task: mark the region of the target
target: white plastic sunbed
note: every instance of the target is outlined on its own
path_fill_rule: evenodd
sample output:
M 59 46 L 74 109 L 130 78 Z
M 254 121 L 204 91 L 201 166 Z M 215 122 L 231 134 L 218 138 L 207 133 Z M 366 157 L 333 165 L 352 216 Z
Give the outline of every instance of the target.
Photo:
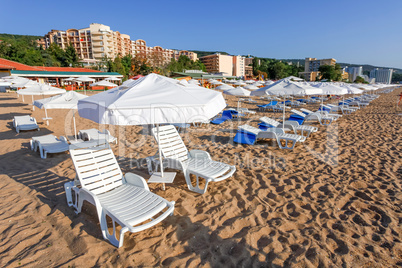
M 36 137 L 32 137 L 31 141 L 30 142 L 31 150 L 36 151 L 39 149 L 40 155 L 42 159 L 46 158 L 48 153 L 59 153 L 64 152 L 69 150 L 69 145 L 66 138 L 64 136 L 60 136 L 58 140 L 56 136 L 55 136 L 51 134 L 48 135 Z
M 104 238 L 110 241 L 114 246 L 119 247 L 123 246 L 124 235 L 127 231 L 132 232 L 138 232 L 150 228 L 165 219 L 168 215 L 172 215 L 174 210 L 174 202 L 170 202 L 159 196 L 150 192 L 146 181 L 140 176 L 130 173 L 123 175 L 109 144 L 104 144 L 87 148 L 82 148 L 71 144 L 70 153 L 76 170 L 78 181 L 64 183 L 68 205 L 75 208 L 77 213 L 81 212 L 83 201 L 87 201 L 96 207 L 102 233 Z M 113 233 L 110 235 L 107 224 L 107 216 L 111 217 L 113 224 Z M 116 224 L 121 225 L 119 240 L 116 236 Z
M 236 170 L 236 167 L 224 163 L 211 160 L 209 153 L 201 150 L 194 150 L 188 151 L 175 127 L 173 125 L 159 126 L 159 137 L 158 139 L 157 128 L 153 128 L 152 132 L 155 138 L 159 143 L 163 158 L 168 161 L 166 167 L 168 167 L 182 170 L 184 174 L 189 190 L 202 194 L 204 194 L 207 190 L 208 183 L 221 181 L 231 177 Z M 201 190 L 199 183 L 199 177 L 204 178 L 205 180 L 205 187 Z M 197 185 L 193 186 L 190 179 L 191 174 L 195 175 L 197 180 Z M 149 158 L 156 163 L 156 167 L 158 167 L 156 156 Z
M 307 115 L 311 115 L 317 113 L 318 113 L 326 117 L 332 117 L 333 119 L 333 121 L 335 121 L 341 117 L 342 117 L 342 115 L 329 113 L 325 111 L 318 111 L 314 112 L 310 110 L 303 108 L 299 109 L 303 112 L 309 114 Z
M 299 125 L 299 123 L 295 121 L 290 121 L 288 120 L 284 122 L 285 129 L 286 128 L 288 128 L 293 130 L 294 134 L 299 135 L 299 130 L 301 136 L 305 136 L 307 139 L 311 133 L 319 131 L 318 130 L 318 128 L 311 126 L 303 125 Z M 265 117 L 260 118 L 260 120 L 264 123 L 271 125 L 277 128 L 281 128 L 281 123 L 271 118 Z
M 304 118 L 304 122 L 317 120 L 321 125 L 329 126 L 327 125 L 330 125 L 334 119 L 335 118 L 331 117 L 324 116 L 320 113 L 316 113 L 308 114 L 308 115 L 304 113 L 294 109 L 292 109 L 291 112 L 293 112 L 295 114 L 299 115 L 299 116 Z
M 15 128 L 17 133 L 18 133 L 22 130 L 33 130 L 38 129 L 36 130 L 40 131 L 39 127 L 36 121 L 36 119 L 28 115 L 23 115 L 25 116 L 14 116 L 13 123 L 14 128 Z
M 80 130 L 78 134 L 78 137 L 83 140 L 89 140 L 87 141 L 94 140 L 106 140 L 110 143 L 115 142 L 117 145 L 117 138 L 111 135 L 109 131 L 105 129 L 101 133 L 99 130 L 95 129 L 87 129 L 85 130 Z
M 276 139 L 279 147 L 282 149 L 293 149 L 297 141 L 298 142 L 304 142 L 306 139 L 306 137 L 298 135 L 292 134 L 288 134 L 281 128 L 270 128 L 266 130 L 262 130 L 251 126 L 249 125 L 242 125 L 237 128 L 241 131 L 250 133 L 256 135 L 257 139 Z M 283 140 L 285 143 L 284 147 L 281 142 Z

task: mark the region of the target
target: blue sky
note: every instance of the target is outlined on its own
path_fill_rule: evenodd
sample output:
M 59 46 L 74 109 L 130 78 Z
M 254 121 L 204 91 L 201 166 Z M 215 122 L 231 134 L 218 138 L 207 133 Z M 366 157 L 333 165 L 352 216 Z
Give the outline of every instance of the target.
M 335 1 L 313 0 L 219 1 L 175 1 L 144 0 L 118 1 L 53 1 L 45 0 L 31 1 L 15 1 L 3 1 L 2 5 L 0 33 L 43 35 L 52 29 L 65 30 L 71 28 L 84 28 L 94 22 L 109 25 L 112 30 L 131 35 L 131 40 L 144 39 L 149 46 L 159 45 L 165 48 L 216 51 L 225 51 L 231 54 L 251 55 L 273 58 L 303 58 L 307 57 L 326 58 L 333 57 L 339 62 L 362 64 L 370 64 L 388 67 L 402 68 L 402 1 L 398 0 L 339 0 Z

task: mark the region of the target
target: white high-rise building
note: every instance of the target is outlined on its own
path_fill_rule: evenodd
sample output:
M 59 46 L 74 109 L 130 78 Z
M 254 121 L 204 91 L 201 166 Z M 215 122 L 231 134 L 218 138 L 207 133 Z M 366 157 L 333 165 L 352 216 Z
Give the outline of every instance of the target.
M 384 69 L 374 68 L 370 73 L 370 78 L 375 78 L 375 82 L 378 83 L 390 84 L 392 79 L 392 77 L 393 69 Z
M 363 69 L 360 65 L 360 67 L 348 67 L 347 66 L 346 71 L 349 75 L 349 81 L 354 82 L 358 76 L 363 77 Z

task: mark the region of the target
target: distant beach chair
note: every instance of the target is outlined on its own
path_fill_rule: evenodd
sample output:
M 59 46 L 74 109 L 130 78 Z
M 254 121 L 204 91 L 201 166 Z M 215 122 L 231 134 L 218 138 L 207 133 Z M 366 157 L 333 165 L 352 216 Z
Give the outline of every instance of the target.
M 174 202 L 170 202 L 159 196 L 150 192 L 147 183 L 142 177 L 132 173 L 126 173 L 124 177 L 111 148 L 109 144 L 105 144 L 83 148 L 71 144 L 70 153 L 71 157 L 76 170 L 76 181 L 64 183 L 68 205 L 74 207 L 77 214 L 80 213 L 84 201 L 91 203 L 96 207 L 98 217 L 103 237 L 116 247 L 120 247 L 123 245 L 124 235 L 127 231 L 134 233 L 150 228 L 165 219 L 168 215 L 172 215 L 174 210 Z M 112 220 L 113 232 L 110 235 L 107 224 L 107 215 Z M 117 240 L 116 227 L 116 223 L 121 226 L 119 238 Z
M 329 125 L 334 121 L 334 118 L 332 117 L 323 116 L 321 113 L 314 113 L 310 114 L 304 113 L 294 109 L 290 111 L 294 114 L 290 114 L 289 121 L 296 121 L 301 125 L 308 121 L 316 121 L 322 125 L 328 126 Z
M 115 142 L 117 145 L 117 138 L 111 135 L 109 131 L 105 129 L 102 132 L 97 129 L 93 129 L 95 128 L 91 129 L 81 130 L 78 132 L 78 137 L 83 140 L 89 140 L 87 141 L 96 140 L 105 140 L 111 143 Z
M 278 104 L 278 101 L 271 101 L 270 103 L 263 105 L 256 105 L 258 106 L 260 110 L 267 110 L 271 109 Z
M 286 120 L 284 124 L 285 129 L 289 129 L 293 131 L 295 133 L 293 134 L 304 136 L 307 138 L 311 135 L 310 134 L 318 131 L 318 128 L 311 126 L 301 125 L 298 123 L 299 122 Z M 260 129 L 265 130 L 273 127 L 280 128 L 282 124 L 282 123 L 279 122 L 271 118 L 265 117 L 263 117 L 259 120 L 263 123 L 259 123 Z
M 38 129 L 36 130 L 40 131 L 39 127 L 36 121 L 36 119 L 28 115 L 23 115 L 25 116 L 14 116 L 13 123 L 13 127 L 15 128 L 17 133 L 18 133 L 22 130 L 33 130 Z
M 56 136 L 55 136 L 51 134 L 43 136 L 33 137 L 30 141 L 31 150 L 35 151 L 39 150 L 42 159 L 46 159 L 48 153 L 58 153 L 65 152 L 69 150 L 69 145 L 67 140 L 64 136 L 60 136 L 59 140 Z
M 297 142 L 304 142 L 306 139 L 306 137 L 298 135 L 285 133 L 284 129 L 280 128 L 270 128 L 266 130 L 262 130 L 248 125 L 243 125 L 238 127 L 238 131 L 234 139 L 234 142 L 244 144 L 249 144 L 251 145 L 255 143 L 257 139 L 276 139 L 278 146 L 282 149 L 293 149 Z M 282 141 L 284 141 L 285 145 L 282 145 Z
M 314 112 L 310 110 L 303 108 L 299 109 L 304 113 L 308 115 L 319 114 L 320 114 L 325 117 L 329 117 L 333 118 L 333 121 L 335 121 L 341 117 L 342 117 L 342 115 L 329 113 L 329 111 L 330 109 L 322 107 L 322 108 L 326 110 L 321 110 L 319 109 L 318 111 Z
M 232 176 L 236 170 L 236 167 L 221 162 L 213 161 L 208 152 L 197 150 L 188 151 L 179 134 L 173 125 L 159 126 L 159 138 L 155 127 L 152 130 L 153 135 L 157 141 L 159 140 L 159 145 L 161 149 L 163 158 L 167 161 L 166 168 L 168 167 L 182 170 L 184 174 L 189 190 L 202 194 L 204 194 L 207 190 L 208 183 L 222 181 Z M 199 186 L 199 177 L 204 178 L 205 180 L 205 186 L 202 190 Z M 154 163 L 156 168 L 159 167 L 157 156 L 154 156 L 149 158 Z M 193 186 L 191 180 L 191 174 L 195 174 L 197 181 L 196 186 Z

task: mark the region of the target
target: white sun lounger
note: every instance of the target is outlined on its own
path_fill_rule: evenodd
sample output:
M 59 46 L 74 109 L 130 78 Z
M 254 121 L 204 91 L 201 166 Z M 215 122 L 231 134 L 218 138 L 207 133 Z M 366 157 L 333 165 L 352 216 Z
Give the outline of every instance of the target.
M 236 170 L 236 167 L 224 163 L 211 160 L 209 153 L 201 150 L 194 150 L 188 151 L 175 127 L 173 125 L 159 126 L 159 138 L 158 140 L 157 128 L 153 128 L 152 132 L 156 140 L 159 141 L 159 145 L 161 149 L 163 158 L 167 161 L 166 167 L 183 170 L 189 190 L 202 194 L 204 194 L 207 190 L 208 183 L 221 181 L 231 177 Z M 205 178 L 205 186 L 202 190 L 199 186 L 199 177 Z M 195 175 L 197 180 L 197 185 L 193 186 L 190 179 L 191 173 Z M 157 168 L 159 165 L 155 155 L 151 160 L 155 162 Z
M 40 131 L 39 127 L 36 121 L 36 119 L 28 115 L 23 115 L 25 116 L 14 116 L 13 123 L 14 128 L 15 128 L 17 133 L 18 133 L 22 130 L 33 130 L 38 129 L 36 130 Z
M 146 181 L 140 176 L 130 173 L 123 175 L 109 144 L 104 144 L 87 148 L 81 148 L 72 144 L 69 151 L 77 173 L 75 181 L 64 183 L 68 205 L 74 207 L 77 213 L 80 213 L 84 200 L 92 204 L 96 207 L 102 233 L 105 240 L 109 240 L 114 246 L 119 247 L 123 246 L 124 235 L 127 231 L 132 232 L 138 232 L 150 228 L 165 219 L 168 215 L 172 215 L 174 210 L 174 202 L 170 202 L 159 196 L 150 192 Z M 107 216 L 111 217 L 113 224 L 113 233 L 110 235 L 107 224 Z M 119 238 L 117 240 L 116 228 L 116 223 L 121 226 Z
M 301 136 L 305 136 L 307 139 L 311 133 L 319 131 L 317 127 L 316 127 L 304 125 L 299 125 L 299 123 L 295 121 L 290 121 L 288 120 L 284 122 L 285 129 L 286 128 L 293 130 L 294 134 L 299 135 L 299 130 Z M 262 122 L 273 126 L 277 128 L 280 128 L 282 124 L 279 122 L 271 118 L 265 117 L 263 117 L 259 119 Z
M 295 114 L 299 115 L 299 116 L 304 118 L 304 122 L 311 121 L 315 121 L 315 120 L 322 125 L 326 125 L 327 126 L 331 124 L 334 119 L 335 118 L 331 117 L 324 116 L 320 113 L 314 113 L 306 115 L 306 114 L 297 110 L 293 109 L 290 111 L 293 112 Z
M 298 135 L 292 134 L 288 134 L 281 128 L 271 128 L 266 130 L 262 130 L 251 126 L 249 125 L 242 125 L 237 128 L 241 131 L 250 133 L 256 135 L 257 139 L 276 139 L 279 147 L 282 149 L 293 149 L 297 141 L 298 142 L 304 142 L 306 139 L 306 137 Z M 281 142 L 283 140 L 285 143 L 284 147 Z
M 31 150 L 36 151 L 39 149 L 40 155 L 42 159 L 46 158 L 48 153 L 59 153 L 64 152 L 69 150 L 69 145 L 66 138 L 64 136 L 60 136 L 58 140 L 56 136 L 55 136 L 51 134 L 43 136 L 33 137 L 32 138 L 30 142 Z
M 333 119 L 333 121 L 335 121 L 341 117 L 342 117 L 342 115 L 336 114 L 331 114 L 327 112 L 323 111 L 318 111 L 314 112 L 310 110 L 303 108 L 299 109 L 303 112 L 307 113 L 309 115 L 313 114 L 318 113 L 326 117 L 332 117 Z
M 329 104 L 325 105 L 328 106 L 331 110 L 332 111 L 341 111 L 343 115 L 344 114 L 351 114 L 351 113 L 356 111 L 357 109 L 350 108 L 344 105 L 338 105 Z
M 110 143 L 111 143 L 115 142 L 117 145 L 117 138 L 111 135 L 109 131 L 105 129 L 101 133 L 99 130 L 95 129 L 88 129 L 84 130 L 80 130 L 78 134 L 78 137 L 83 140 L 89 140 L 87 141 L 94 140 L 106 140 Z

